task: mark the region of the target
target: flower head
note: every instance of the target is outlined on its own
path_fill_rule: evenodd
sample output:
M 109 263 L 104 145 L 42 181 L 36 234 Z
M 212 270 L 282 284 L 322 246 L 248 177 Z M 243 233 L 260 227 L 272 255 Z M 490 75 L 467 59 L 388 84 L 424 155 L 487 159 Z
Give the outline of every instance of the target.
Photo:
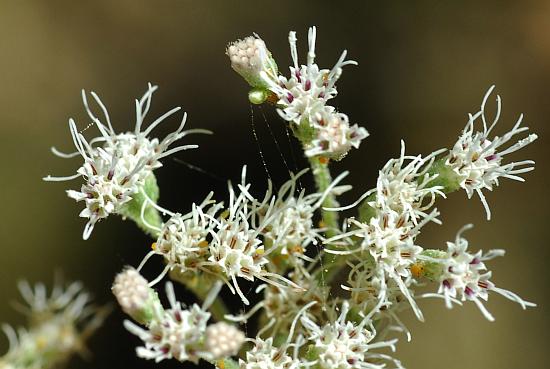
M 351 148 L 358 148 L 362 140 L 369 136 L 369 134 L 366 129 L 357 125 L 350 126 L 348 117 L 344 114 L 331 111 L 325 109 L 316 113 L 311 121 L 312 127 L 316 130 L 316 134 L 309 144 L 306 145 L 305 150 L 306 156 L 321 156 L 336 160 L 340 160 L 345 157 Z
M 473 301 L 478 307 L 487 319 L 492 321 L 495 319 L 484 306 L 481 300 L 488 301 L 488 292 L 493 291 L 521 305 L 523 309 L 537 305 L 525 301 L 515 294 L 509 291 L 496 287 L 490 280 L 492 274 L 483 263 L 496 257 L 504 255 L 504 250 L 497 249 L 484 253 L 481 250 L 474 254 L 468 252 L 468 241 L 462 237 L 462 233 L 466 230 L 472 228 L 472 225 L 467 225 L 458 232 L 454 243 L 449 241 L 447 244 L 447 255 L 442 260 L 443 267 L 442 272 L 438 279 L 440 285 L 438 293 L 445 298 L 447 306 L 450 308 L 452 299 L 458 298 L 462 301 Z
M 327 248 L 327 252 L 337 254 L 368 253 L 359 264 L 373 264 L 381 274 L 382 280 L 390 279 L 396 282 L 404 296 L 408 299 L 418 318 L 422 320 L 422 314 L 416 303 L 410 290 L 411 276 L 410 268 L 421 255 L 423 248 L 416 244 L 415 240 L 423 226 L 432 221 L 439 223 L 437 209 L 432 209 L 437 195 L 445 196 L 441 191 L 442 187 L 429 185 L 435 176 L 426 172 L 439 151 L 434 152 L 426 157 L 405 155 L 405 148 L 403 142 L 399 159 L 390 159 L 379 173 L 376 188 L 367 192 L 352 205 L 343 207 L 348 209 L 367 197 L 367 203 L 373 213 L 369 219 L 358 220 L 354 218 L 347 219 L 347 225 L 351 226 L 351 230 L 342 233 L 325 241 L 326 243 L 341 240 L 348 249 L 343 251 Z M 390 298 L 385 294 L 384 298 Z
M 336 96 L 337 92 L 335 84 L 340 77 L 344 66 L 357 63 L 351 60 L 346 60 L 347 51 L 343 52 L 340 58 L 332 69 L 320 69 L 315 60 L 316 27 L 310 27 L 308 37 L 309 48 L 306 65 L 299 65 L 298 58 L 296 32 L 290 31 L 289 40 L 293 64 L 290 68 L 290 77 L 274 76 L 262 70 L 261 74 L 268 88 L 277 98 L 278 112 L 283 119 L 289 122 L 296 137 L 301 140 L 304 145 L 306 156 L 322 156 L 336 160 L 342 159 L 352 147 L 358 148 L 361 141 L 368 136 L 367 130 L 356 125 L 350 126 L 348 117 L 344 114 L 336 112 L 334 107 L 327 105 L 328 100 Z
M 46 181 L 63 181 L 82 177 L 84 182 L 79 191 L 67 190 L 68 196 L 76 200 L 85 202 L 85 208 L 79 215 L 88 219 L 83 235 L 84 240 L 89 237 L 96 223 L 114 213 L 119 213 L 124 205 L 128 203 L 143 187 L 145 182 L 152 174 L 153 170 L 162 166 L 160 159 L 179 151 L 198 147 L 194 145 L 184 145 L 170 148 L 174 142 L 194 131 L 183 131 L 186 120 L 185 113 L 178 128 L 161 140 L 149 137 L 152 130 L 168 117 L 179 111 L 180 107 L 175 108 L 158 118 L 144 130 L 142 126 L 150 107 L 152 96 L 157 87 L 150 84 L 148 90 L 140 100 L 136 100 L 136 121 L 134 131 L 117 134 L 113 129 L 107 109 L 96 94 L 92 92 L 92 96 L 104 114 L 103 123 L 90 109 L 85 92 L 82 93 L 84 104 L 92 123 L 99 130 L 100 135 L 88 141 L 77 128 L 75 123 L 71 118 L 69 125 L 73 141 L 77 151 L 71 154 L 64 154 L 53 148 L 54 154 L 66 158 L 81 156 L 84 162 L 75 175 L 67 177 L 45 177 Z M 208 131 L 195 130 L 194 132 L 208 133 Z
M 291 356 L 286 352 L 286 347 L 279 348 L 273 345 L 273 338 L 271 337 L 265 340 L 257 337 L 254 341 L 254 347 L 246 353 L 246 360 L 239 359 L 239 365 L 240 369 L 296 369 L 300 368 L 300 362 L 298 359 Z
M 503 161 L 505 156 L 526 146 L 537 139 L 537 134 L 530 134 L 526 137 L 507 147 L 503 147 L 517 135 L 528 130 L 528 127 L 520 127 L 523 119 L 522 114 L 512 129 L 501 137 L 497 136 L 490 138 L 491 132 L 498 122 L 501 109 L 501 99 L 497 94 L 497 110 L 496 115 L 492 123 L 488 125 L 485 109 L 486 102 L 494 89 L 493 85 L 487 92 L 482 102 L 480 111 L 474 114 L 469 114 L 469 120 L 460 137 L 450 152 L 446 162 L 460 177 L 460 187 L 465 190 L 469 198 L 473 197 L 474 192 L 478 194 L 485 208 L 489 220 L 491 216 L 491 212 L 482 190 L 492 190 L 494 186 L 498 186 L 500 177 L 520 181 L 525 181 L 519 174 L 534 170 L 534 161 L 526 160 L 504 164 Z M 473 125 L 481 118 L 483 126 L 483 131 L 477 131 Z
M 310 27 L 308 35 L 308 43 L 309 47 L 306 65 L 300 65 L 298 59 L 296 31 L 289 32 L 289 41 L 293 63 L 290 67 L 290 77 L 280 76 L 278 81 L 273 81 L 268 75 L 264 78 L 273 92 L 279 97 L 278 105 L 283 106 L 278 112 L 284 119 L 295 124 L 300 125 L 303 121 L 310 122 L 315 115 L 325 109 L 326 102 L 336 96 L 337 92 L 335 84 L 341 75 L 343 66 L 357 63 L 351 60 L 345 60 L 348 51 L 343 52 L 340 58 L 332 69 L 320 69 L 315 60 L 316 27 Z M 330 112 L 334 108 L 326 108 Z
M 155 314 L 146 330 L 129 321 L 124 322 L 125 327 L 144 342 L 144 346 L 138 347 L 136 351 L 138 356 L 147 359 L 153 359 L 157 362 L 173 358 L 181 362 L 186 361 L 197 363 L 200 358 L 209 357 L 202 347 L 203 340 L 210 314 L 195 304 L 189 309 L 183 309 L 180 303 L 176 300 L 172 284 L 169 281 L 166 285 L 166 292 L 171 308 L 164 310 L 158 305 L 155 310 Z
M 259 218 L 265 220 L 269 207 L 273 207 L 271 213 L 275 214 L 265 227 L 262 233 L 267 243 L 277 247 L 275 259 L 283 264 L 287 263 L 295 267 L 304 261 L 312 261 L 305 254 L 309 245 L 318 243 L 322 238 L 323 228 L 316 227 L 313 221 L 314 214 L 322 205 L 327 196 L 331 194 L 339 195 L 352 188 L 348 185 L 338 185 L 347 176 L 348 172 L 344 172 L 335 179 L 331 183 L 324 192 L 314 192 L 306 195 L 304 190 L 297 193 L 296 186 L 300 179 L 308 170 L 303 170 L 295 175 L 291 174 L 291 178 L 280 187 L 273 204 L 265 204 L 259 210 Z M 266 196 L 272 195 L 270 190 Z
M 225 205 L 211 200 L 211 193 L 200 206 L 193 205 L 192 213 L 182 216 L 153 204 L 160 211 L 171 216 L 170 220 L 157 230 L 160 234 L 153 250 L 144 259 L 140 267 L 154 254 L 163 255 L 167 262 L 165 270 L 150 285 L 157 283 L 169 270 L 176 269 L 181 272 L 191 271 L 192 272 L 203 271 L 224 281 L 233 293 L 237 293 L 245 304 L 250 303 L 241 290 L 237 278 L 242 278 L 252 281 L 258 279 L 283 288 L 291 286 L 298 289 L 301 288 L 283 276 L 268 270 L 267 266 L 270 262 L 268 256 L 282 246 L 276 241 L 285 238 L 288 229 L 278 235 L 267 249 L 264 244 L 264 235 L 270 224 L 286 210 L 288 206 L 276 207 L 276 200 L 269 190 L 261 201 L 254 198 L 249 191 L 251 185 L 246 182 L 246 166 L 242 172 L 241 182 L 236 188 L 229 182 L 229 203 Z
M 320 326 L 314 323 L 305 316 L 301 318 L 302 323 L 309 332 L 308 340 L 312 343 L 315 351 L 317 362 L 317 366 L 321 369 L 352 369 L 357 368 L 374 369 L 385 368 L 385 364 L 374 363 L 381 360 L 392 362 L 398 368 L 402 368 L 401 363 L 387 355 L 371 351 L 375 349 L 383 347 L 388 347 L 395 351 L 395 344 L 396 340 L 389 341 L 373 342 L 376 334 L 368 319 L 363 319 L 358 325 L 346 319 L 350 308 L 348 302 L 344 301 L 341 307 L 341 311 L 339 317 L 335 320 Z M 368 326 L 371 330 L 367 329 Z

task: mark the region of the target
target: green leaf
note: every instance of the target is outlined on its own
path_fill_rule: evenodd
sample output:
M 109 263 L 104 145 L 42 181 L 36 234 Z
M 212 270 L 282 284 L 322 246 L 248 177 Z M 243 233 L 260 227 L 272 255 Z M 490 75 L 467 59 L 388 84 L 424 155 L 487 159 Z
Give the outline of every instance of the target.
M 159 190 L 156 179 L 152 172 L 145 180 L 142 189 L 137 193 L 132 196 L 132 200 L 121 207 L 118 212 L 124 218 L 129 218 L 135 222 L 143 231 L 154 238 L 158 238 L 158 232 L 147 225 L 148 224 L 160 228 L 162 224 L 162 219 L 156 208 L 149 204 L 145 207 L 144 215 L 145 223 L 141 216 L 141 210 L 144 203 L 147 200 L 142 191 L 153 201 L 156 203 L 159 198 Z

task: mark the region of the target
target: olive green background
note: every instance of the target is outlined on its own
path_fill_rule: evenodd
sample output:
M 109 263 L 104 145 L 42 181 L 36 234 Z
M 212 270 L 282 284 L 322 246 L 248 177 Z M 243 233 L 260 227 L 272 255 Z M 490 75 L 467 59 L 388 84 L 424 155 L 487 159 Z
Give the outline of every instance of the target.
M 422 302 L 427 323 L 416 322 L 409 314 L 406 319 L 414 338 L 410 344 L 402 337 L 396 354 L 409 369 L 520 368 L 546 368 L 549 331 L 548 189 L 550 46 L 550 1 L 387 1 L 323 2 L 291 1 L 250 2 L 214 1 L 0 1 L 0 239 L 3 245 L 0 260 L 0 320 L 20 325 L 25 320 L 11 308 L 9 302 L 18 298 L 16 281 L 21 278 L 51 282 L 55 270 L 62 270 L 68 278 L 83 280 L 101 304 L 113 300 L 108 289 L 115 273 L 127 264 L 137 265 L 151 244 L 132 224 L 113 217 L 97 226 L 89 242 L 80 239 L 84 223 L 77 215 L 82 206 L 67 198 L 63 190 L 78 187 L 80 183 L 43 183 L 41 176 L 73 174 L 80 161 L 55 158 L 48 150 L 53 145 L 69 151 L 72 147 L 67 122 L 73 116 L 82 128 L 87 124 L 80 98 L 80 88 L 96 91 L 107 105 L 117 130 L 129 129 L 135 121 L 133 99 L 142 95 L 149 81 L 161 86 L 153 101 L 151 118 L 179 104 L 189 113 L 188 128 L 210 128 L 215 136 L 189 136 L 184 142 L 201 144 L 200 149 L 175 156 L 210 172 L 207 176 L 169 158 L 158 172 L 162 205 L 185 212 L 192 201 L 200 201 L 211 188 L 223 199 L 226 178 L 237 179 L 242 165 L 248 164 L 251 177 L 261 190 L 267 177 L 253 136 L 246 84 L 232 71 L 224 52 L 227 42 L 256 31 L 264 38 L 283 72 L 290 63 L 287 36 L 289 29 L 298 31 L 300 57 L 305 58 L 307 26 L 318 25 L 317 61 L 321 66 L 331 67 L 344 47 L 360 66 L 345 68 L 335 105 L 353 121 L 367 128 L 372 135 L 333 170 L 351 169 L 348 180 L 355 188 L 344 200 L 350 201 L 375 184 L 376 172 L 388 158 L 398 155 L 400 138 L 406 140 L 409 153 L 427 153 L 453 143 L 466 121 L 466 113 L 476 111 L 487 88 L 494 82 L 503 99 L 503 115 L 497 133 L 508 131 L 521 111 L 525 113 L 525 121 L 541 138 L 534 144 L 510 157 L 516 160 L 530 158 L 537 161 L 537 171 L 526 174 L 526 184 L 506 182 L 487 196 L 494 218 L 488 223 L 479 199 L 467 201 L 465 193 L 456 193 L 438 204 L 445 225 L 426 227 L 419 241 L 424 247 L 443 247 L 463 224 L 472 222 L 477 226 L 467 234 L 473 249 L 507 248 L 507 257 L 490 263 L 495 283 L 539 304 L 538 308 L 523 312 L 520 307 L 494 294 L 487 305 L 497 318 L 495 323 L 486 322 L 473 304 L 447 311 L 440 300 Z M 133 351 L 138 340 L 122 329 L 122 315 L 117 310 L 89 346 L 94 355 L 90 360 L 74 359 L 70 368 L 152 368 L 156 364 L 135 358 Z M 254 108 L 253 120 L 271 177 L 279 184 L 287 177 L 284 162 L 264 120 L 263 111 L 289 167 L 306 165 L 293 142 L 297 160 L 293 160 L 281 121 L 270 107 Z M 161 137 L 175 127 L 175 119 L 155 132 Z M 146 272 L 150 278 L 160 269 L 160 263 L 152 263 Z M 183 367 L 175 361 L 161 362 L 161 368 Z M 0 348 L 6 348 L 6 338 L 0 338 Z

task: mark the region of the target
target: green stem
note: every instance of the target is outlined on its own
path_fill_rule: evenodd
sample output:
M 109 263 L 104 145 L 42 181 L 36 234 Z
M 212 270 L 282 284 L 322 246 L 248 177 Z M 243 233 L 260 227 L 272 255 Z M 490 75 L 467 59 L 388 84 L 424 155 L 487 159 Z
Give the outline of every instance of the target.
M 332 179 L 328 165 L 328 162 L 321 162 L 317 156 L 308 158 L 315 181 L 318 193 L 323 193 L 330 186 Z M 334 270 L 337 270 L 341 263 L 345 262 L 344 258 L 333 254 L 325 253 L 322 257 L 321 270 L 316 274 L 322 284 L 326 284 L 334 276 L 330 276 Z M 325 210 L 321 209 L 323 227 L 327 229 L 325 233 L 326 237 L 330 238 L 336 235 L 339 229 L 338 212 Z M 325 198 L 322 204 L 323 208 L 331 208 L 338 207 L 339 205 L 334 194 L 329 193 Z
M 309 157 L 308 159 L 311 167 L 317 189 L 317 192 L 321 193 L 325 192 L 332 182 L 332 178 L 329 170 L 328 163 L 321 162 L 318 157 Z M 327 238 L 336 235 L 339 228 L 338 217 L 338 213 L 333 211 L 321 210 L 323 226 L 327 228 L 326 234 Z M 329 207 L 337 207 L 339 205 L 333 193 L 329 193 L 325 198 L 322 204 L 322 208 Z

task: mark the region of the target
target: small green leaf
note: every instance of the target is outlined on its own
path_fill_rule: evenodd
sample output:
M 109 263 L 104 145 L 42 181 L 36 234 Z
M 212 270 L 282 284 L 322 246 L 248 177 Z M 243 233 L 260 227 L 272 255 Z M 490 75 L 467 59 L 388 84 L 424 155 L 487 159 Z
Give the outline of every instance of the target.
M 158 237 L 158 232 L 147 225 L 148 224 L 160 228 L 162 224 L 162 219 L 156 208 L 149 204 L 145 207 L 144 215 L 145 223 L 141 216 L 141 210 L 144 202 L 147 201 L 145 196 L 143 195 L 142 191 L 144 191 L 150 199 L 156 203 L 159 198 L 159 190 L 155 176 L 151 173 L 145 180 L 142 189 L 132 197 L 131 201 L 125 204 L 119 209 L 118 213 L 125 218 L 129 218 L 135 222 L 144 232 L 150 235 L 154 238 Z

